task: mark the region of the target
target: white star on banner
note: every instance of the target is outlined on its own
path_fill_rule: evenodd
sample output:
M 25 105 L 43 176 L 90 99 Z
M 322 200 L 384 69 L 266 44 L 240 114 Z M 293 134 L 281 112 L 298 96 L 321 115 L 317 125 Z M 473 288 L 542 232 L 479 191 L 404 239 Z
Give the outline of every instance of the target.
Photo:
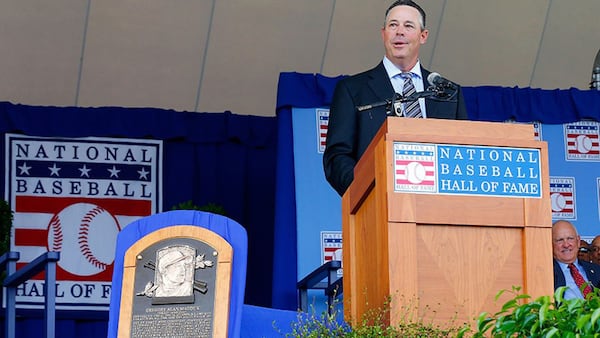
M 26 162 L 22 162 L 24 163 L 22 165 L 17 168 L 19 168 L 21 172 L 19 173 L 22 175 L 30 175 L 29 170 L 33 167 L 27 166 Z
M 106 169 L 110 172 L 110 176 L 111 178 L 113 177 L 118 178 L 118 173 L 122 170 L 115 169 L 117 168 L 113 165 L 112 169 Z
M 143 168 L 142 166 L 142 170 L 137 171 L 140 175 L 139 179 L 146 179 L 146 180 L 149 178 L 147 177 L 150 172 L 145 170 L 144 166 Z
M 81 173 L 81 177 L 85 177 L 83 176 L 90 178 L 89 173 L 91 170 L 90 168 L 86 168 L 88 167 L 84 164 L 82 168 L 78 168 L 78 169 Z
M 48 167 L 48 168 L 51 172 L 50 176 L 56 175 L 57 177 L 61 176 L 59 174 L 59 171 L 62 169 L 58 167 L 57 166 L 55 162 L 52 167 Z

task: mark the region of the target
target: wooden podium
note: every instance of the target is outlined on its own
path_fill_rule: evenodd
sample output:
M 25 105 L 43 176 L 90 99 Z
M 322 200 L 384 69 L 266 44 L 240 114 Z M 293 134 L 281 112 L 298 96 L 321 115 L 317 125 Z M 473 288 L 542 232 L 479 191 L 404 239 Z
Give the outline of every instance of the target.
M 520 286 L 522 292 L 535 298 L 553 294 L 551 223 L 547 144 L 534 139 L 533 125 L 430 119 L 387 118 L 356 167 L 354 181 L 342 198 L 343 226 L 344 312 L 347 320 L 353 323 L 361 322 L 368 311 L 389 307 L 389 321 L 393 326 L 409 316 L 439 323 L 470 324 L 482 312 L 496 313 L 511 295 L 506 294 L 494 301 L 499 290 Z M 469 154 L 476 161 L 490 155 L 489 165 L 470 168 L 462 165 L 442 167 L 446 171 L 485 176 L 480 186 L 466 180 L 445 184 L 466 193 L 412 192 L 398 191 L 398 160 L 394 146 L 400 143 L 464 146 L 471 151 L 450 155 L 466 161 Z M 508 190 L 509 195 L 479 194 L 484 190 L 493 191 L 491 181 L 505 177 L 516 181 L 524 172 L 507 169 L 495 162 L 510 166 L 510 156 L 516 153 L 514 161 L 534 161 L 520 157 L 521 153 L 512 148 L 530 150 L 539 155 L 539 172 L 526 174 L 538 178 L 540 191 L 537 197 L 510 195 L 511 189 L 528 192 L 537 190 L 524 184 L 500 184 L 496 192 Z M 423 180 L 423 169 L 415 174 Z M 437 158 L 436 166 L 442 162 Z

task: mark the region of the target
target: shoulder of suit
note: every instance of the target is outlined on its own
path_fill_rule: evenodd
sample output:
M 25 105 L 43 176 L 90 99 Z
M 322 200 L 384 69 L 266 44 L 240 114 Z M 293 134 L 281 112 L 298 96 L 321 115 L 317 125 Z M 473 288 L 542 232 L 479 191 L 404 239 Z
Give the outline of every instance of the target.
M 378 65 L 372 68 L 356 74 L 350 76 L 344 79 L 344 80 L 351 81 L 359 79 L 367 78 L 371 78 L 382 74 L 387 74 L 384 67 L 382 62 L 381 61 Z
M 582 261 L 580 261 L 579 264 L 587 270 L 593 273 L 595 273 L 600 272 L 600 265 L 593 263 Z
M 584 261 L 579 263 L 582 263 L 590 267 L 597 268 L 595 269 L 600 269 L 600 265 L 590 262 Z
M 346 86 L 352 90 L 352 88 L 357 89 L 357 87 L 361 87 L 369 83 L 374 80 L 378 81 L 387 79 L 387 73 L 384 68 L 382 63 L 381 63 L 375 67 L 365 71 L 357 74 L 351 75 L 342 79 L 337 84 Z

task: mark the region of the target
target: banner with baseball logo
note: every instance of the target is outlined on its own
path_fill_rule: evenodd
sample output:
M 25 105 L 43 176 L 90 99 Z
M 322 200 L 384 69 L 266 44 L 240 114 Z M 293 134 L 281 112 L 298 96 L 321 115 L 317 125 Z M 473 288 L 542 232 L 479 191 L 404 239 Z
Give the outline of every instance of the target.
M 14 211 L 13 230 L 10 249 L 21 253 L 17 268 L 26 264 L 46 251 L 58 251 L 61 255 L 57 268 L 57 309 L 107 310 L 109 301 L 116 237 L 120 230 L 132 221 L 161 211 L 162 179 L 162 140 L 99 138 L 52 138 L 5 134 L 6 177 L 5 194 Z M 43 275 L 39 275 L 17 288 L 17 306 L 23 308 L 40 308 L 43 304 Z

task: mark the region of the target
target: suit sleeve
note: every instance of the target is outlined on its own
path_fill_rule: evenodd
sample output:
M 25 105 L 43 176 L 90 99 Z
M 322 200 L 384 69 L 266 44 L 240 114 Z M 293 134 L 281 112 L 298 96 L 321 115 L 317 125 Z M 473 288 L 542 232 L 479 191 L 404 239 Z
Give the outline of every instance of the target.
M 326 179 L 341 197 L 353 180 L 353 172 L 356 161 L 356 147 L 357 131 L 356 110 L 354 101 L 347 86 L 342 79 L 336 86 L 330 108 L 330 112 L 326 142 L 326 147 L 323 157 L 323 164 Z

